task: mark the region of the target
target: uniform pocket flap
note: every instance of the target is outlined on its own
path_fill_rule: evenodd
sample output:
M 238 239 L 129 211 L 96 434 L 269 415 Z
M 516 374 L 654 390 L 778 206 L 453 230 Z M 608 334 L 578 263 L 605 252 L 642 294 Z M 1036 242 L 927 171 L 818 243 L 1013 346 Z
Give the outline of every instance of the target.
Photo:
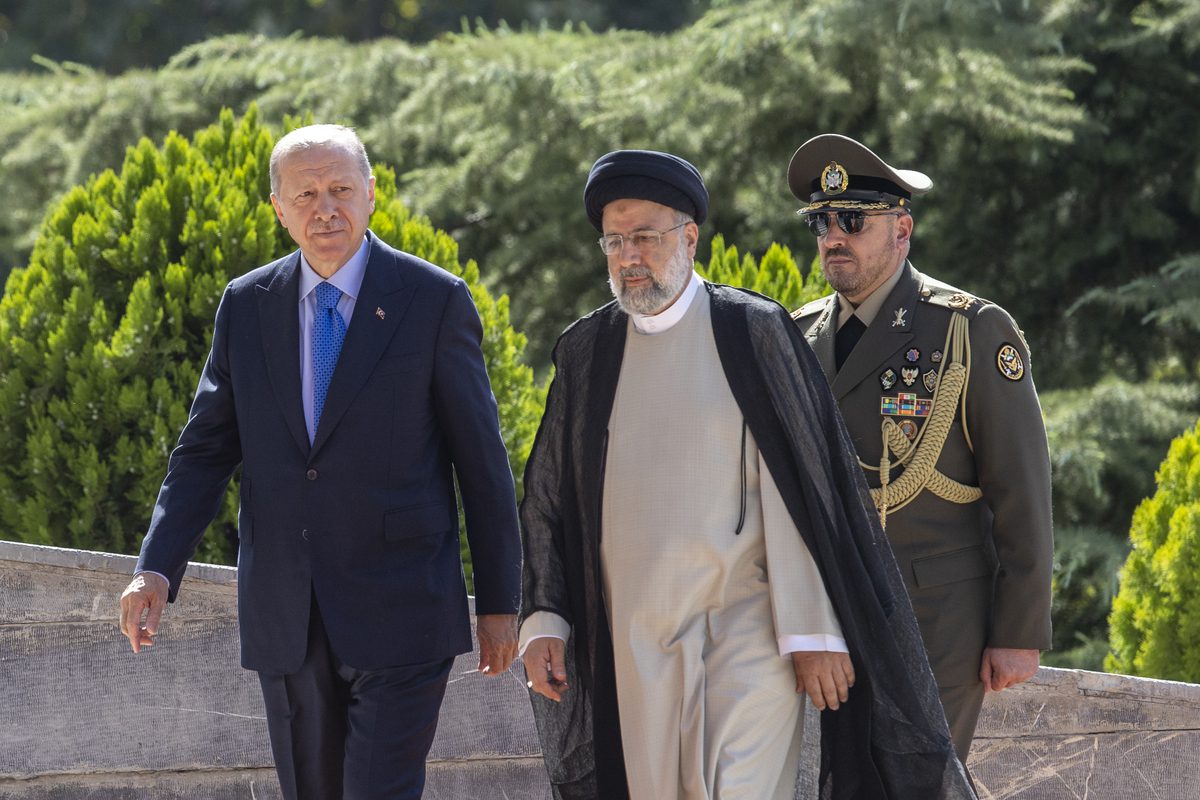
M 926 588 L 990 575 L 994 571 L 981 546 L 973 546 L 941 554 L 913 559 L 912 564 L 913 575 L 917 587 Z
M 384 517 L 384 533 L 386 541 L 395 541 L 436 534 L 445 534 L 451 529 L 453 518 L 444 504 L 435 502 L 386 511 Z

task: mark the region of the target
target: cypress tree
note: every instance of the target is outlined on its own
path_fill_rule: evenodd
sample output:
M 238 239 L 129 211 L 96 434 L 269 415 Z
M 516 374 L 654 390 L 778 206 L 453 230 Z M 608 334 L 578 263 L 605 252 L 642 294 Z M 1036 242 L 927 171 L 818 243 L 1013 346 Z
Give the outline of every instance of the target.
M 788 247 L 773 243 L 759 261 L 748 253 L 740 258 L 736 246 L 726 246 L 723 236 L 718 234 L 711 240 L 709 262 L 699 270 L 710 281 L 749 289 L 775 299 L 790 311 L 833 291 L 824 278 L 817 256 L 811 263 L 807 273 L 802 272 Z
M 137 552 L 174 441 L 183 426 L 209 346 L 217 303 L 228 280 L 294 250 L 294 244 L 276 221 L 269 200 L 269 157 L 275 136 L 261 124 L 253 106 L 240 121 L 227 109 L 217 122 L 188 140 L 172 131 L 159 146 L 144 138 L 128 150 L 119 173 L 107 170 L 70 191 L 44 220 L 28 266 L 11 273 L 0 306 L 0 535 L 17 541 L 125 553 Z M 504 436 L 516 474 L 527 457 L 543 399 L 530 368 L 522 363 L 526 339 L 509 325 L 507 297 L 494 298 L 480 282 L 476 263 L 460 264 L 456 242 L 422 218 L 412 216 L 396 195 L 395 174 L 385 165 L 375 165 L 377 203 L 370 227 L 388 243 L 438 264 L 468 281 L 483 323 L 485 359 L 500 408 Z M 229 562 L 236 549 L 237 479 L 196 558 Z
M 1182 434 L 1173 442 L 1157 474 L 1158 487 L 1154 496 L 1143 501 L 1135 511 L 1130 534 L 1133 548 L 1121 573 L 1121 585 L 1110 618 L 1110 643 L 1112 651 L 1104 666 L 1110 671 L 1188 682 L 1200 681 L 1200 422 L 1195 428 Z

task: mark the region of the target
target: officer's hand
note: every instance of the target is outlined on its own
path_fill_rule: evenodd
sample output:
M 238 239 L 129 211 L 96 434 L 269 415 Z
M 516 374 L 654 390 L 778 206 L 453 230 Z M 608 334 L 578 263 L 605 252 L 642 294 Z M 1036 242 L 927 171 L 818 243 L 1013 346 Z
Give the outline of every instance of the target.
M 790 653 L 796 678 L 796 693 L 807 693 L 813 704 L 818 710 L 823 711 L 827 708 L 837 710 L 841 704 L 848 701 L 849 689 L 855 682 L 854 668 L 848 654 L 839 652 L 817 651 L 802 651 Z
M 1036 649 L 985 648 L 981 662 L 980 679 L 983 683 L 986 691 L 1000 691 L 1025 681 L 1036 673 L 1039 663 L 1040 651 Z
M 153 647 L 153 637 L 157 634 L 162 614 L 167 604 L 169 587 L 165 579 L 160 575 L 147 572 L 137 574 L 124 591 L 120 601 L 120 630 L 129 639 L 133 652 L 139 653 L 142 647 Z
M 508 614 L 499 615 L 478 615 L 476 631 L 480 655 L 478 669 L 481 674 L 495 676 L 505 673 L 516 658 L 517 650 L 517 632 L 516 615 Z
M 564 654 L 565 650 L 565 643 L 557 637 L 541 637 L 530 642 L 522 658 L 529 684 L 529 688 L 533 691 L 557 702 L 562 700 L 562 693 L 567 690 Z

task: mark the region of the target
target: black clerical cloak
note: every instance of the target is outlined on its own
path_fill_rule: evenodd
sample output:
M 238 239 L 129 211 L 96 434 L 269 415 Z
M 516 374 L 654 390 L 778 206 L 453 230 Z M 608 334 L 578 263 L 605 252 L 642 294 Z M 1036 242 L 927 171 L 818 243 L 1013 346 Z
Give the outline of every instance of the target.
M 976 797 L 954 752 L 912 609 L 885 535 L 880 527 L 852 444 L 818 362 L 784 308 L 769 299 L 741 289 L 705 283 L 710 296 L 714 337 L 727 381 L 797 527 L 817 563 L 853 659 L 856 681 L 847 704 L 822 714 L 820 796 L 821 800 L 957 800 Z M 617 800 L 627 798 L 610 638 L 602 594 L 599 538 L 608 425 L 623 356 L 628 318 L 614 301 L 576 322 L 561 335 L 553 354 L 556 369 L 544 415 L 525 472 L 525 493 L 521 508 L 525 548 L 522 619 L 537 611 L 551 611 L 573 624 L 567 649 L 568 689 L 561 703 L 531 696 L 547 768 L 558 800 Z

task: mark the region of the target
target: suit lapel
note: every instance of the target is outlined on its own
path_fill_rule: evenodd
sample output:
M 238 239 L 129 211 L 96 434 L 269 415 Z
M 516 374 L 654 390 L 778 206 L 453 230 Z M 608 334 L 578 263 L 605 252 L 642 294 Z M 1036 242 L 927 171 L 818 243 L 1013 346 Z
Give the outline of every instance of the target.
M 330 385 L 312 447 L 312 455 L 319 450 L 368 379 L 399 326 L 413 294 L 413 289 L 405 285 L 393 254 L 372 235 L 368 261 L 354 310 Z
M 837 315 L 838 305 L 837 294 L 829 297 L 825 308 L 816 322 L 805 334 L 806 340 L 817 357 L 818 361 L 828 380 L 832 381 L 836 373 L 835 358 L 835 336 L 837 324 Z
M 299 250 L 283 261 L 271 274 L 270 280 L 266 285 L 258 284 L 255 288 L 258 305 L 261 337 L 269 381 L 288 428 L 302 451 L 307 453 L 309 445 L 301 394 L 299 323 L 298 309 L 299 297 Z
M 830 384 L 836 399 L 841 400 L 867 377 L 875 375 L 886 362 L 913 339 L 912 318 L 917 309 L 919 289 L 919 280 L 911 266 L 906 262 L 903 275 L 881 307 L 878 313 Z M 831 325 L 836 327 L 836 318 Z

